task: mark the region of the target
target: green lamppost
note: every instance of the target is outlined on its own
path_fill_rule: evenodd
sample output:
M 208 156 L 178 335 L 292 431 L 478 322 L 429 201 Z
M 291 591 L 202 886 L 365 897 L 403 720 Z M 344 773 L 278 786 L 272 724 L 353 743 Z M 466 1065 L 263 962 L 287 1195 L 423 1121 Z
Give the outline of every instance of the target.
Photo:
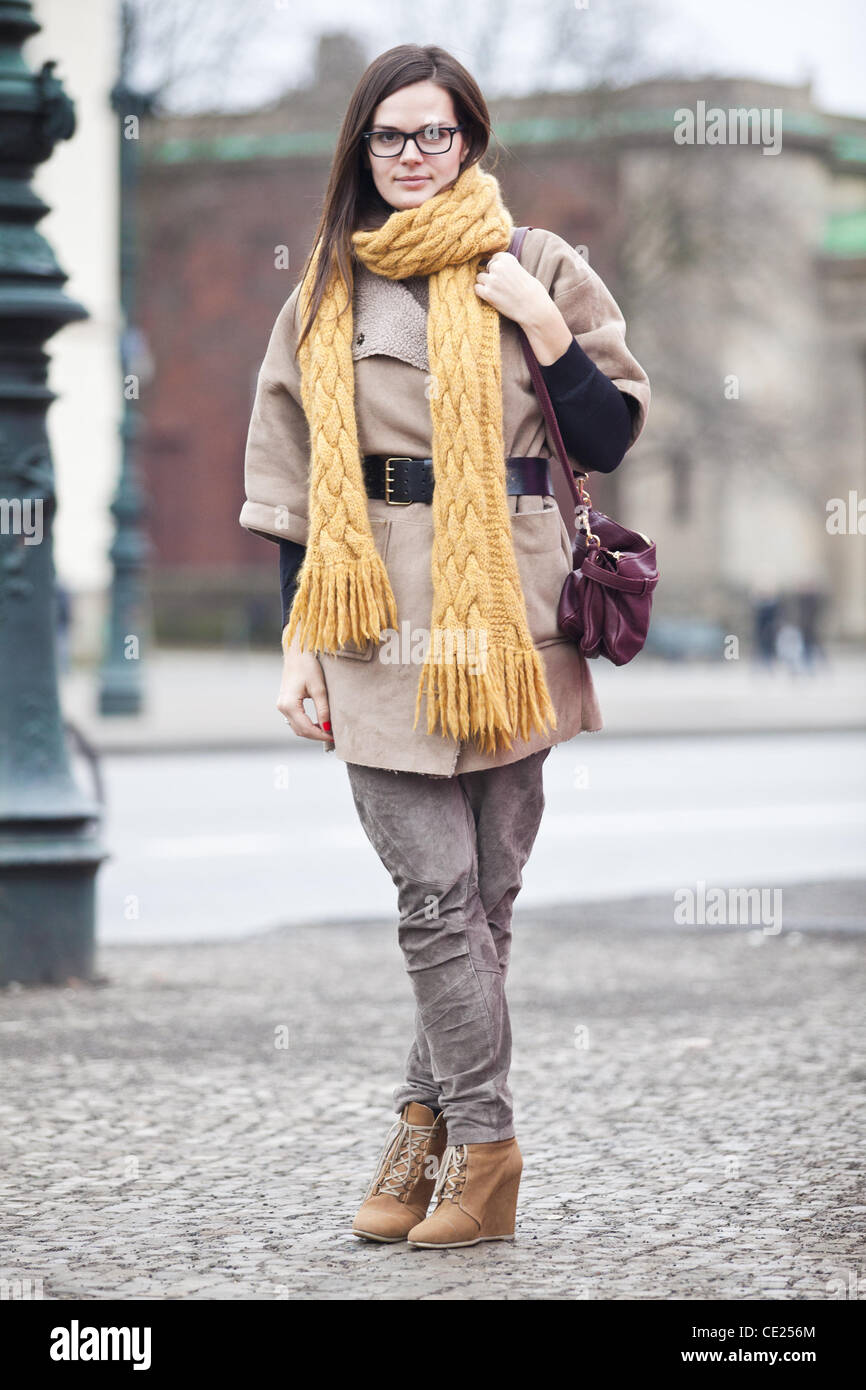
M 111 91 L 112 107 L 119 119 L 120 242 L 120 301 L 124 324 L 120 345 L 120 359 L 124 385 L 121 433 L 121 464 L 117 490 L 110 508 L 117 524 L 110 554 L 113 570 L 99 691 L 99 710 L 104 716 L 140 714 L 143 698 L 141 671 L 151 627 L 144 576 L 150 549 L 144 526 L 146 506 L 135 458 L 135 445 L 141 419 L 136 404 L 140 379 L 140 339 L 135 323 L 137 189 L 139 169 L 139 129 L 141 119 L 152 113 L 151 95 L 134 91 L 122 77 Z
M 95 875 L 105 855 L 98 840 L 99 806 L 86 798 L 71 776 L 62 726 L 57 679 L 52 528 L 55 509 L 54 476 L 44 417 L 55 395 L 48 389 L 46 341 L 65 324 L 88 317 L 86 310 L 62 292 L 66 277 L 36 225 L 49 209 L 29 186 L 34 167 L 48 159 L 56 143 L 74 134 L 74 109 L 48 62 L 35 75 L 24 62 L 20 46 L 40 29 L 29 0 L 0 0 L 0 983 L 61 983 L 70 977 L 89 979 L 93 975 Z

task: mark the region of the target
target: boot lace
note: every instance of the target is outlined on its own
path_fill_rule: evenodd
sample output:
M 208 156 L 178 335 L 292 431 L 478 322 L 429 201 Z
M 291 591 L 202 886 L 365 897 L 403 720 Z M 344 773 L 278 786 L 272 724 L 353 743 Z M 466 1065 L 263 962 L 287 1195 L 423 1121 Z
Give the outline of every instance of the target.
M 389 1132 L 378 1163 L 375 1175 L 364 1200 L 374 1195 L 386 1193 L 401 1199 L 407 1198 L 409 1193 L 421 1176 L 421 1168 L 427 1153 L 427 1147 L 435 1126 L 420 1126 L 398 1119 Z
M 443 1153 L 433 1194 L 434 1205 L 444 1199 L 457 1202 L 465 1185 L 467 1169 L 467 1145 L 447 1145 Z

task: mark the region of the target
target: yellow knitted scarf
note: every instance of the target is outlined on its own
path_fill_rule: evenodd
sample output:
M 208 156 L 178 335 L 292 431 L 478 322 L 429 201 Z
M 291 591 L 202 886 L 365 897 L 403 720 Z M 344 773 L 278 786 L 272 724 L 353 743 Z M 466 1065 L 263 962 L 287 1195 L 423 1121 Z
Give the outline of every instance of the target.
M 509 246 L 513 225 L 495 177 L 471 163 L 451 186 L 415 207 L 394 211 L 379 229 L 356 231 L 351 238 L 358 258 L 374 273 L 397 280 L 416 275 L 429 276 L 428 342 L 434 483 L 430 637 L 419 681 L 413 728 L 417 726 L 423 690 L 427 687 L 427 732 L 432 734 L 439 719 L 443 736 L 474 738 L 482 752 L 512 746 L 512 737 L 530 738 L 530 726 L 546 733 L 544 719 L 557 726 L 541 658 L 531 639 L 512 538 L 506 491 L 502 414 L 499 311 L 477 295 L 474 288 L 481 259 Z M 310 428 L 311 462 L 308 545 L 283 643 L 287 645 L 300 625 L 302 649 L 333 651 L 347 642 L 381 641 L 382 629 L 398 625 L 396 604 L 388 575 L 371 533 L 354 408 L 353 315 L 347 288 L 335 267 L 311 332 L 299 349 L 302 401 Z M 320 246 L 316 248 L 300 292 L 300 308 L 305 322 Z

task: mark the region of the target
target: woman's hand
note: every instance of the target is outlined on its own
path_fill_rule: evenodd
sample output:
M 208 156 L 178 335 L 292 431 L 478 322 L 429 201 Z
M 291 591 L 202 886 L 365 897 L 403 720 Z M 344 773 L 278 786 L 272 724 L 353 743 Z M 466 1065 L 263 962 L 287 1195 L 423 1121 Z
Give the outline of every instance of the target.
M 480 297 L 523 327 L 545 317 L 553 303 L 544 287 L 511 253 L 501 251 L 493 254 L 487 260 L 486 266 L 478 271 L 475 288 Z
M 509 252 L 500 251 L 489 257 L 486 268 L 478 272 L 475 288 L 477 294 L 501 313 L 518 323 L 526 334 L 534 353 L 542 365 L 550 365 L 566 352 L 572 341 L 572 334 L 559 309 L 544 286 Z
M 301 650 L 297 628 L 291 643 L 284 653 L 282 679 L 276 708 L 287 719 L 295 735 L 330 744 L 334 742 L 330 730 L 330 714 L 323 670 L 315 652 Z M 304 710 L 303 703 L 304 698 L 312 698 L 319 723 L 314 724 Z

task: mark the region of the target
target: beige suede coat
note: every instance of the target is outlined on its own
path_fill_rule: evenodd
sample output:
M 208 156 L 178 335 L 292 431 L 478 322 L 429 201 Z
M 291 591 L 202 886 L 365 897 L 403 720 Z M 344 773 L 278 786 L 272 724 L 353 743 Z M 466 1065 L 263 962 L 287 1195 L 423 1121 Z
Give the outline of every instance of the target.
M 509 762 L 603 725 L 588 663 L 556 626 L 556 608 L 572 560 L 569 533 L 554 497 L 524 495 L 507 497 L 516 556 L 533 642 L 542 655 L 558 728 L 492 754 L 480 752 L 474 742 L 426 732 L 426 694 L 413 730 L 416 696 L 433 601 L 431 570 L 432 508 L 421 501 L 403 506 L 372 498 L 368 502 L 371 530 L 390 579 L 398 610 L 398 628 L 363 646 L 318 654 L 327 687 L 336 755 L 344 761 L 445 777 Z M 432 456 L 426 326 L 428 282 L 424 276 L 395 281 L 375 275 L 356 262 L 353 306 L 356 416 L 362 454 Z M 259 375 L 245 453 L 245 498 L 239 523 L 253 533 L 307 544 L 310 443 L 294 351 L 300 331 L 297 285 L 277 317 Z M 649 378 L 626 346 L 623 315 L 601 279 L 569 244 L 551 231 L 533 227 L 526 235 L 519 260 L 548 290 L 582 348 L 613 381 L 637 400 L 630 445 L 643 430 L 650 399 Z M 550 457 L 552 473 L 561 469 L 520 346 L 516 325 L 500 315 L 504 440 L 506 455 Z

